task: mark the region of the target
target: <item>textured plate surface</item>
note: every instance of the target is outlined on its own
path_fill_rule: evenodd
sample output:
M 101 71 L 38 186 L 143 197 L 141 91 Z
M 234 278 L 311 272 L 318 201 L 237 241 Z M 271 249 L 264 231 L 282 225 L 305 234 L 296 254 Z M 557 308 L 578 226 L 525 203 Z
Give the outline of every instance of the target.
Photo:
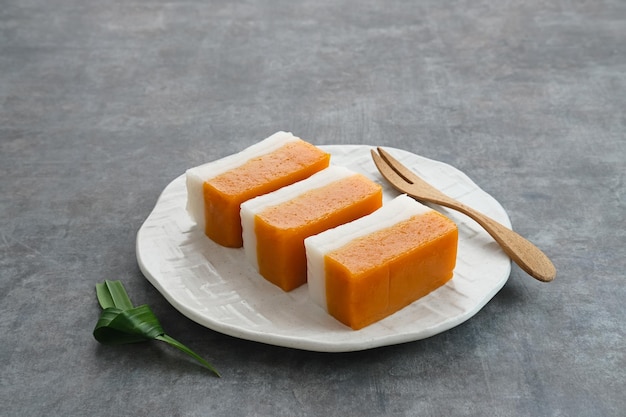
M 444 286 L 386 319 L 355 332 L 335 320 L 309 299 L 306 284 L 288 294 L 267 282 L 246 262 L 243 249 L 223 248 L 209 240 L 191 221 L 185 209 L 186 201 L 185 178 L 183 174 L 168 185 L 137 234 L 136 250 L 139 266 L 146 277 L 176 309 L 189 318 L 210 329 L 240 338 L 276 345 L 314 351 L 340 352 L 361 350 L 422 339 L 450 329 L 472 317 L 502 288 L 510 274 L 511 262 L 495 242 L 475 222 L 463 215 L 450 210 L 434 207 L 454 220 L 459 228 L 458 260 L 453 279 Z M 386 148 L 392 155 L 442 191 L 510 227 L 509 218 L 500 204 L 476 185 L 464 174 L 451 166 L 398 149 Z M 346 166 L 366 175 L 383 186 L 385 202 L 399 194 L 383 181 L 370 156 L 371 147 L 362 145 L 334 145 L 321 147 L 332 154 L 331 163 Z

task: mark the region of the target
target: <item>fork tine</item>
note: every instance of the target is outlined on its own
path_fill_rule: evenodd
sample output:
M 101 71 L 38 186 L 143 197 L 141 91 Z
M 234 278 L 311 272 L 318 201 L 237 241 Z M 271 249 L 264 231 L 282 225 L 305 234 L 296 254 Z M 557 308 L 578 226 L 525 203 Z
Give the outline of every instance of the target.
M 393 170 L 383 158 L 373 149 L 371 149 L 371 154 L 374 162 L 379 171 L 384 178 L 395 188 L 399 191 L 404 193 L 405 191 L 401 190 L 409 184 L 406 179 Z
M 423 182 L 423 180 L 387 152 L 382 149 L 383 148 L 378 147 L 377 149 L 381 157 L 391 169 L 392 169 L 409 183 L 411 184 Z

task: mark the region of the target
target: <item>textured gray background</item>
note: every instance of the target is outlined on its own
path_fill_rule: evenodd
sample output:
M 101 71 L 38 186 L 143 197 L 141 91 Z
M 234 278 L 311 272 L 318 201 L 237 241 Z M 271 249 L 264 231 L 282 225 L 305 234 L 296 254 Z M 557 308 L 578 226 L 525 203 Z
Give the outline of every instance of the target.
M 431 1 L 156 1 L 0 0 L 0 412 L 8 416 L 156 415 L 161 416 L 295 416 L 308 415 L 379 416 L 623 416 L 626 408 L 624 274 L 625 269 L 626 2 L 619 0 Z M 233 153 L 282 128 L 317 144 L 365 144 L 394 146 L 448 163 L 462 170 L 506 207 L 515 228 L 545 250 L 559 269 L 558 280 L 548 285 L 535 282 L 515 267 L 507 284 L 486 307 L 468 322 L 428 340 L 356 353 L 325 354 L 285 349 L 231 338 L 196 325 L 173 309 L 139 272 L 134 255 L 134 236 L 164 187 L 188 167 Z M 159 344 L 112 347 L 100 345 L 90 336 L 100 311 L 93 286 L 104 279 L 122 279 L 135 303 L 149 303 L 167 331 L 213 362 L 224 376 L 218 380 L 178 352 Z

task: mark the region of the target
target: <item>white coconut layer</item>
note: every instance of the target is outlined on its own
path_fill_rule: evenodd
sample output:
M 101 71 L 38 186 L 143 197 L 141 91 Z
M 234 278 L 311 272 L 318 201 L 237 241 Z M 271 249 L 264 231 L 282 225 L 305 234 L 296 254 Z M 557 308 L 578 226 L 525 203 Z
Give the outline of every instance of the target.
M 355 175 L 357 173 L 344 167 L 336 166 L 329 166 L 329 167 L 314 174 L 308 178 L 261 196 L 248 200 L 241 205 L 240 215 L 242 223 L 242 229 L 243 245 L 246 257 L 258 271 L 257 246 L 257 241 L 254 224 L 255 224 L 255 215 L 270 207 L 278 205 L 294 199 L 308 191 L 324 187 L 338 180 Z
M 309 237 L 304 240 L 307 259 L 307 276 L 309 295 L 314 302 L 327 311 L 325 266 L 324 259 L 326 254 L 342 247 L 356 239 L 389 227 L 417 215 L 423 214 L 432 210 L 406 195 L 400 195 L 387 203 L 373 213 L 337 227 Z
M 238 153 L 186 170 L 186 184 L 188 197 L 186 207 L 190 216 L 198 225 L 203 231 L 205 227 L 204 198 L 203 183 L 223 173 L 241 166 L 251 159 L 270 153 L 278 149 L 287 143 L 296 141 L 301 139 L 288 132 L 280 131 Z

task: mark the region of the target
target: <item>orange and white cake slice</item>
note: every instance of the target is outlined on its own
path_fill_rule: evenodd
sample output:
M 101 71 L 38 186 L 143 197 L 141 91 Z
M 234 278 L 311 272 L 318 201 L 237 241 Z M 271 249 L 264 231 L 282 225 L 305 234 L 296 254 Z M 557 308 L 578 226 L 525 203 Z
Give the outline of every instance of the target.
M 187 209 L 191 217 L 204 231 L 207 236 L 219 244 L 228 247 L 242 247 L 241 222 L 239 215 L 241 202 L 276 190 L 280 188 L 304 179 L 329 166 L 330 155 L 322 150 L 290 133 L 280 131 L 240 152 L 206 164 L 186 170 L 186 182 L 188 195 Z
M 286 291 L 290 291 L 306 283 L 307 274 L 304 242 L 305 238 L 371 213 L 382 206 L 382 190 L 381 186 L 364 176 L 343 167 L 331 166 L 306 179 L 268 194 L 252 199 L 242 204 L 241 211 L 243 234 L 243 245 L 246 256 L 264 278 Z
M 349 223 L 305 239 L 308 268 L 308 287 L 311 298 L 337 320 L 356 330 L 378 321 L 394 313 L 441 286 L 451 279 L 456 262 L 458 231 L 455 223 L 443 215 L 419 203 L 406 195 L 400 195 L 387 203 L 380 209 L 369 215 Z

